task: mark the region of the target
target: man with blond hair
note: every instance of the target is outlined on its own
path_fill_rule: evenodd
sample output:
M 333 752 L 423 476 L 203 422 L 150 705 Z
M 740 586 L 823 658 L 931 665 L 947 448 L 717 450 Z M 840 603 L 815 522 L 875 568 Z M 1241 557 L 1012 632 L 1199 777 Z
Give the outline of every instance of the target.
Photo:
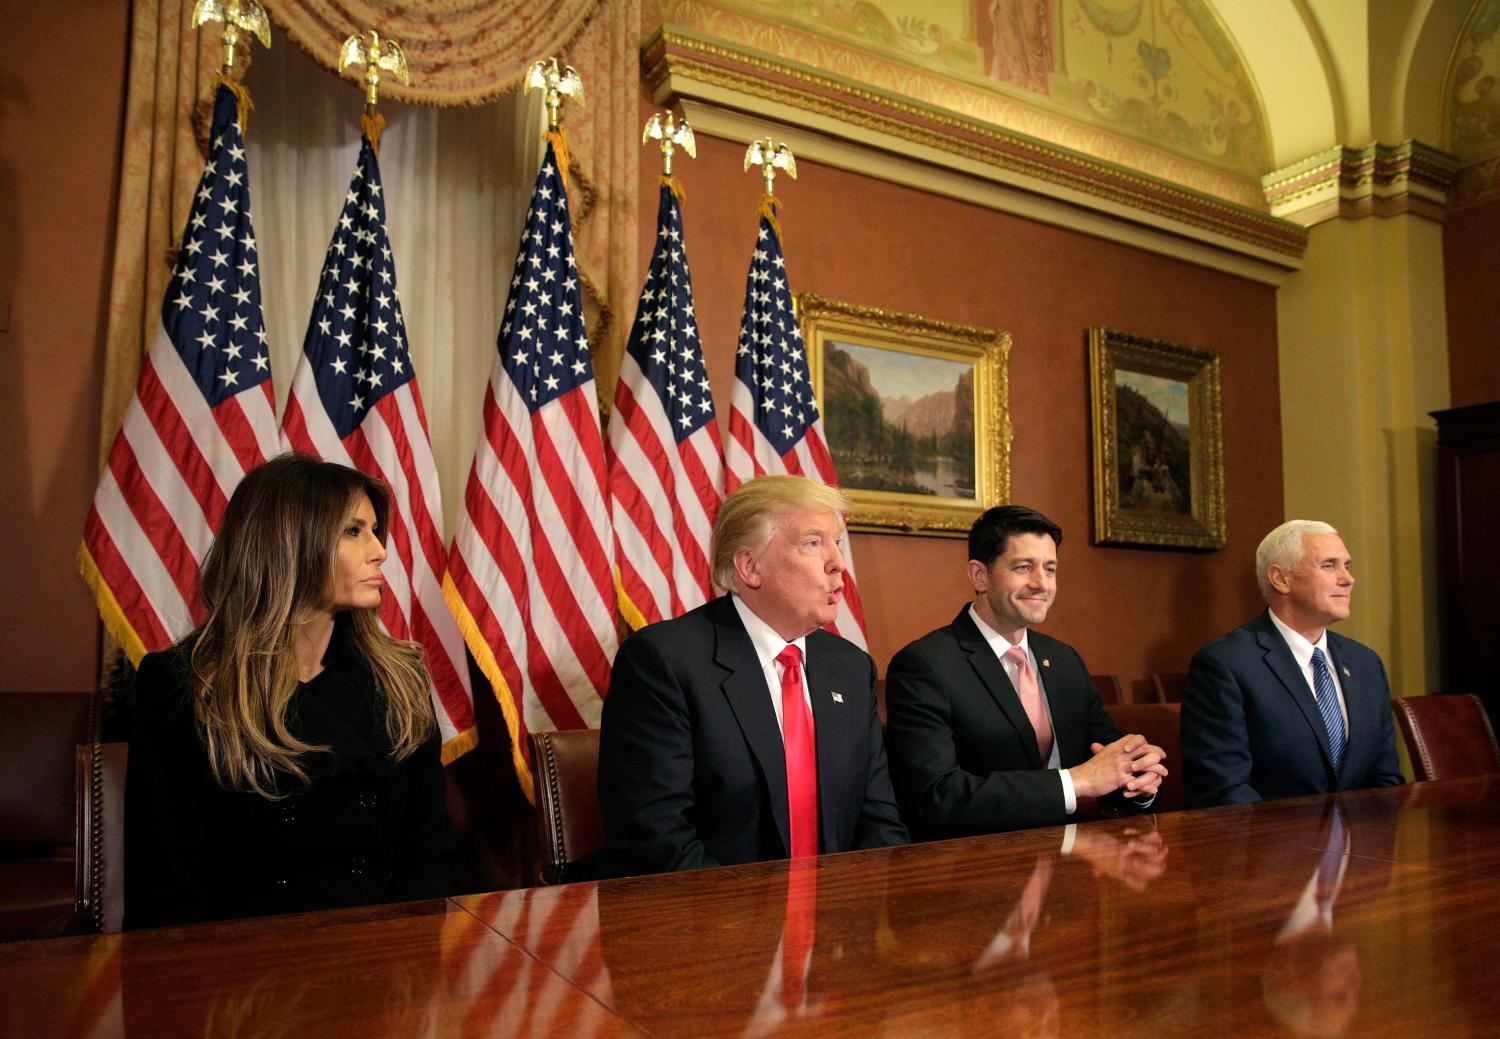
M 1182 707 L 1182 756 L 1187 799 L 1190 807 L 1239 803 L 1403 783 L 1395 745 L 1388 680 L 1378 654 L 1361 644 L 1328 631 L 1328 626 L 1349 616 L 1354 582 L 1349 553 L 1337 530 L 1322 521 L 1290 520 L 1269 533 L 1256 551 L 1256 575 L 1268 609 L 1260 616 L 1199 650 L 1192 661 Z
M 647 626 L 626 641 L 617 655 L 601 722 L 599 789 L 606 843 L 601 867 L 611 875 L 627 875 L 751 862 L 905 843 L 908 837 L 895 806 L 876 709 L 874 663 L 861 649 L 822 628 L 834 620 L 843 592 L 843 516 L 851 504 L 841 492 L 800 476 L 774 476 L 750 480 L 723 502 L 714 526 L 711 551 L 714 582 L 729 593 L 677 618 Z

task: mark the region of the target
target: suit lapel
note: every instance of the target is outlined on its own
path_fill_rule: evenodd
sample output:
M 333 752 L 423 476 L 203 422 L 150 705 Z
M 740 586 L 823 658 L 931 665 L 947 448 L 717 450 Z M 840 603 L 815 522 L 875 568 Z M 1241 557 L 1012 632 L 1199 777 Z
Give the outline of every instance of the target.
M 1300 712 L 1318 742 L 1326 769 L 1335 775 L 1326 727 L 1307 682 L 1303 677 L 1284 638 L 1271 620 L 1268 612 L 1260 618 L 1256 637 L 1264 653 L 1265 663 L 1280 682 Z
M 784 747 L 766 681 L 753 645 L 729 596 L 718 599 L 712 612 L 716 631 L 715 662 L 728 672 L 721 687 L 766 782 L 769 806 L 787 854 L 790 850 L 790 839 Z
M 838 820 L 837 815 L 840 806 L 848 803 L 848 799 L 841 796 L 834 778 L 838 771 L 836 763 L 845 761 L 852 742 L 850 736 L 852 722 L 849 702 L 834 701 L 835 692 L 846 698 L 854 691 L 848 688 L 840 689 L 826 651 L 819 653 L 819 632 L 813 632 L 806 639 L 807 652 L 804 668 L 812 708 L 817 759 L 818 790 L 821 848 L 832 849 L 837 847 Z
M 960 612 L 953 625 L 958 642 L 967 655 L 974 672 L 1009 723 L 1023 736 L 1022 740 L 1032 767 L 1038 769 L 1043 767 L 1034 730 L 1016 691 L 994 651 L 964 607 Z

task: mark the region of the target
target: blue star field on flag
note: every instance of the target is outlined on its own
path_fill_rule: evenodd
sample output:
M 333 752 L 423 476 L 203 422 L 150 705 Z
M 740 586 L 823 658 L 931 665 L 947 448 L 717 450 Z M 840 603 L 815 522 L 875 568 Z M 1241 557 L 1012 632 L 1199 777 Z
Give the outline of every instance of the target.
M 533 413 L 592 378 L 589 348 L 585 330 L 572 242 L 569 207 L 550 142 L 537 178 L 525 225 L 497 345 L 506 371 L 524 403 Z
M 358 427 L 369 410 L 384 396 L 412 378 L 413 374 L 385 222 L 385 209 L 379 166 L 369 139 L 365 139 L 326 258 L 304 345 L 324 408 L 341 439 Z
M 745 304 L 736 357 L 736 377 L 751 389 L 754 405 L 754 422 L 779 455 L 785 455 L 819 417 L 800 331 L 795 318 L 780 241 L 765 217 L 760 220 L 758 240 L 747 277 Z
M 670 189 L 662 186 L 658 217 L 656 245 L 641 296 L 626 350 L 633 357 L 663 403 L 676 442 L 680 443 L 714 419 L 714 409 L 694 312 L 691 282 L 684 246 L 680 205 Z
M 163 302 L 162 319 L 167 334 L 211 407 L 234 395 L 271 378 L 261 304 L 255 238 L 251 221 L 245 147 L 236 116 L 236 96 L 222 84 L 217 93 L 210 135 L 211 148 L 179 250 L 176 267 Z

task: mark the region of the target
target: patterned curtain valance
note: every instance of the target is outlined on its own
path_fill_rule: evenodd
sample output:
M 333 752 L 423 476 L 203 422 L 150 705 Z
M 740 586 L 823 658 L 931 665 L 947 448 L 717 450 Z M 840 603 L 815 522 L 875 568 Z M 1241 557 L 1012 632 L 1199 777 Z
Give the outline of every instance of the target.
M 411 103 L 445 106 L 481 104 L 517 88 L 530 63 L 566 49 L 600 8 L 601 0 L 420 0 L 398 4 L 366 0 L 270 0 L 264 4 L 278 28 L 325 67 L 336 71 L 340 47 L 347 36 L 373 28 L 402 45 L 413 82 L 408 88 L 391 78 L 382 81 L 381 95 Z

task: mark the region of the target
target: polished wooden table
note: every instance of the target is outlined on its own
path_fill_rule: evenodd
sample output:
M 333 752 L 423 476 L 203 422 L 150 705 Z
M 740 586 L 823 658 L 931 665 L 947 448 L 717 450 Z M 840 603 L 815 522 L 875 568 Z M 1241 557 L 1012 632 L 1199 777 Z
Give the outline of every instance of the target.
M 464 897 L 405 905 L 0 946 L 0 1036 L 579 1036 L 1358 1035 L 1498 1035 L 1500 1019 L 1500 775 L 1387 790 L 1035 830 L 983 838 L 825 857 L 796 867 L 781 863 Z

